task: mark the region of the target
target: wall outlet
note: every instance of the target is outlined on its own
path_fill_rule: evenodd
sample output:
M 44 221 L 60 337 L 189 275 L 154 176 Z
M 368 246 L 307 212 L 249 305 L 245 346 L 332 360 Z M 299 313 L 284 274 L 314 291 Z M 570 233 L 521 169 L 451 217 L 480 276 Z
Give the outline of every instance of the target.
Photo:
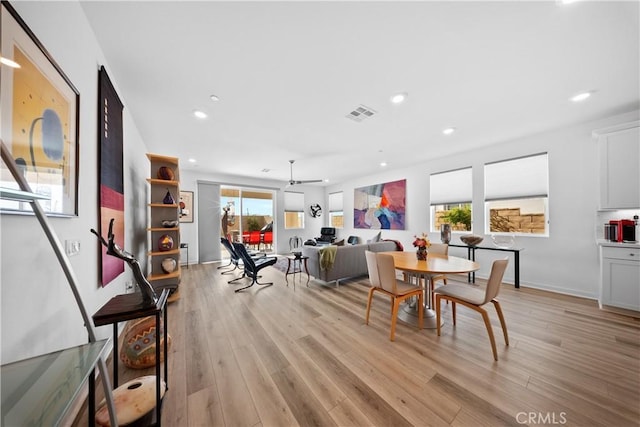
M 65 251 L 68 256 L 72 256 L 77 255 L 80 251 L 80 241 L 76 240 L 65 240 Z
M 132 281 L 128 281 L 126 282 L 125 283 L 125 293 L 133 293 L 135 290 L 135 283 Z

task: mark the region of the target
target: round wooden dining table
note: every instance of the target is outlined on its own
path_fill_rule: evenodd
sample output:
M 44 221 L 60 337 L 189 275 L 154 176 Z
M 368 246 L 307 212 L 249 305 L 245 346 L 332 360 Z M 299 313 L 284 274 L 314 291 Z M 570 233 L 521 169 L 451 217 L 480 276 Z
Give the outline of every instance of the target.
M 448 255 L 428 253 L 427 260 L 418 260 L 415 253 L 407 251 L 402 252 L 398 251 L 382 252 L 393 256 L 395 269 L 402 271 L 408 275 L 417 277 L 417 283 L 421 283 L 423 278 L 425 283 L 424 314 L 424 318 L 423 327 L 427 329 L 437 329 L 436 314 L 431 306 L 431 287 L 429 281 L 432 275 L 467 273 L 479 270 L 480 266 L 477 262 L 462 258 Z M 404 321 L 417 326 L 418 322 L 418 311 L 416 305 L 417 301 L 412 301 L 403 305 L 397 317 Z

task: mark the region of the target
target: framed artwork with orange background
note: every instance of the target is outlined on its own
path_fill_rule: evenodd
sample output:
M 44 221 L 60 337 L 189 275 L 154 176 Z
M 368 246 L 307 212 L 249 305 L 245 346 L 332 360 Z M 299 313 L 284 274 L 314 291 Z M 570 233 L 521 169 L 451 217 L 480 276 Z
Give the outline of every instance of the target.
M 1 26 L 0 107 L 0 136 L 23 172 L 31 191 L 49 197 L 40 202 L 46 214 L 60 216 L 78 216 L 78 181 L 79 93 L 52 57 L 8 2 L 2 1 L 0 14 Z M 31 209 L 28 203 L 1 201 L 0 208 L 3 213 L 30 213 Z M 18 188 L 4 167 L 0 176 L 1 186 Z

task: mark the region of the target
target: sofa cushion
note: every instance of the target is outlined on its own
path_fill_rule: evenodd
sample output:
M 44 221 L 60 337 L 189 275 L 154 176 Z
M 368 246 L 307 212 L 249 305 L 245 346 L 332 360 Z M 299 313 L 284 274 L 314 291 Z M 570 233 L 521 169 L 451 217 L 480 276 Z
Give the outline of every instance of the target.
M 367 243 L 375 243 L 381 241 L 381 231 L 374 235 L 372 239 L 368 240 Z

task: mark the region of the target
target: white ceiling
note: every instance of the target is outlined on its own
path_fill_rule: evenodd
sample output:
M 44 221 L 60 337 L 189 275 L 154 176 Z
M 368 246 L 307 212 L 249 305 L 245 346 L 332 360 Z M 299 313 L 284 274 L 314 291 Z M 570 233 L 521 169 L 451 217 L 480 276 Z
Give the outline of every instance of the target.
M 393 169 L 534 133 L 637 109 L 640 101 L 639 2 L 582 2 L 563 6 L 554 1 L 470 2 L 250 2 L 82 1 L 82 5 L 108 61 L 108 71 L 150 151 L 180 157 L 182 169 L 288 181 L 290 159 L 295 159 L 294 179 L 328 178 L 331 183 L 379 171 L 383 159 Z M 361 103 L 378 113 L 359 124 L 344 117 Z M 567 98 L 583 90 L 597 91 L 587 102 L 571 104 Z M 408 100 L 399 106 L 389 103 L 391 94 L 408 92 Z M 192 117 L 193 109 L 201 109 L 210 115 L 205 121 Z M 449 137 L 440 132 L 451 125 L 459 130 Z M 221 98 L 216 104 L 208 98 L 213 93 Z M 186 162 L 188 158 L 198 159 L 195 165 Z

